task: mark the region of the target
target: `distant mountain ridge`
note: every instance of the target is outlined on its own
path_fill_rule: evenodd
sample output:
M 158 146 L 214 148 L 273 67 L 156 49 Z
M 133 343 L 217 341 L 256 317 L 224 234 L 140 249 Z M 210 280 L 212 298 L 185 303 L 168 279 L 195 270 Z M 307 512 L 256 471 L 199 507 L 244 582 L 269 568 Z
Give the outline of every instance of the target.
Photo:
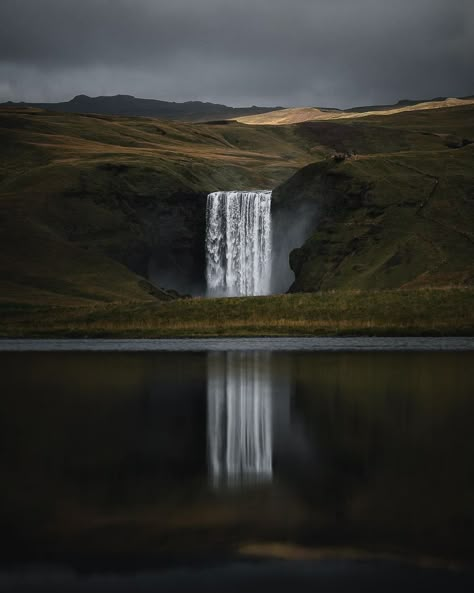
M 321 114 L 322 118 L 334 118 L 338 116 L 348 117 L 351 113 L 355 115 L 369 112 L 412 108 L 418 105 L 447 101 L 447 97 L 438 97 L 427 100 L 419 100 L 403 99 L 392 105 L 376 105 L 358 106 L 343 110 L 329 107 L 317 107 L 287 108 L 279 106 L 267 107 L 256 106 L 244 107 L 232 107 L 225 105 L 199 101 L 171 102 L 154 99 L 145 99 L 123 94 L 111 96 L 103 96 L 91 97 L 81 93 L 68 101 L 55 103 L 41 102 L 9 102 L 0 103 L 0 107 L 29 107 L 69 113 L 99 114 L 106 115 L 154 117 L 169 120 L 175 120 L 193 122 L 202 122 L 216 120 L 233 120 L 253 116 L 264 116 L 273 112 L 281 112 L 281 123 L 293 123 L 294 115 L 297 114 L 297 120 L 305 121 L 309 119 L 314 119 L 314 113 L 309 117 L 310 112 L 317 111 Z M 242 123 L 264 123 L 257 118 L 255 121 L 249 120 Z M 474 95 L 459 98 L 465 100 L 473 100 Z
M 181 103 L 164 101 L 152 99 L 143 99 L 128 95 L 122 95 L 90 97 L 86 95 L 78 95 L 66 102 L 50 103 L 8 102 L 0 104 L 0 106 L 30 107 L 70 113 L 92 113 L 108 115 L 135 116 L 154 117 L 171 120 L 192 121 L 196 122 L 217 119 L 230 119 L 238 117 L 261 114 L 281 109 L 281 107 L 261 107 L 255 106 L 238 108 L 209 102 L 191 101 Z

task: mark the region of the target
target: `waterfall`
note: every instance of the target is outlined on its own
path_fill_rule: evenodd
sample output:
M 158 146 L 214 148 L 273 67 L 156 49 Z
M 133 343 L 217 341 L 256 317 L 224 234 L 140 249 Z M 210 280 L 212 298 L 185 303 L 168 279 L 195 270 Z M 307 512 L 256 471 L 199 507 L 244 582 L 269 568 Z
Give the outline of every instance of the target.
M 271 268 L 271 191 L 231 191 L 229 192 L 213 192 L 208 195 L 206 217 L 206 244 L 207 280 L 208 294 L 214 296 L 237 296 L 270 294 Z
M 237 486 L 245 482 L 270 480 L 272 476 L 272 394 L 270 352 L 228 352 L 226 353 L 210 353 L 208 360 L 208 387 L 207 391 L 208 407 L 208 455 L 210 479 L 214 486 L 226 485 Z

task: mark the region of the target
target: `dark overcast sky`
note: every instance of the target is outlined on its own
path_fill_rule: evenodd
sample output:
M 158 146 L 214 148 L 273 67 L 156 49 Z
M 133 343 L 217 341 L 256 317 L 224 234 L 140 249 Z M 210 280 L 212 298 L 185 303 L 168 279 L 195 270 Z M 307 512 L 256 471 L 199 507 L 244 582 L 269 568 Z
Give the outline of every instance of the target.
M 460 96 L 474 93 L 474 0 L 84 0 L 0 0 L 0 100 L 58 101 L 83 93 L 94 96 L 123 93 L 142 97 L 181 101 L 195 99 L 238 105 L 313 105 L 347 107 L 352 105 L 393 102 L 401 98 L 429 98 L 441 95 Z

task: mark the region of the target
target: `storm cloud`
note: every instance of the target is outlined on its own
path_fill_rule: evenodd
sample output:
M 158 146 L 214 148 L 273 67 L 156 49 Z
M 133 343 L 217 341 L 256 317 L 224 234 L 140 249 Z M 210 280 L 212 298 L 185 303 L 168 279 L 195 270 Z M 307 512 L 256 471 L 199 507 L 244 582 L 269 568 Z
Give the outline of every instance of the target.
M 470 0 L 210 0 L 11 0 L 1 0 L 0 12 L 0 100 L 59 101 L 83 93 L 94 96 L 122 93 L 143 97 L 180 101 L 196 99 L 236 105 L 311 105 L 345 107 L 361 104 L 390 103 L 402 98 L 429 98 L 437 96 L 462 96 L 474 93 L 474 2 Z

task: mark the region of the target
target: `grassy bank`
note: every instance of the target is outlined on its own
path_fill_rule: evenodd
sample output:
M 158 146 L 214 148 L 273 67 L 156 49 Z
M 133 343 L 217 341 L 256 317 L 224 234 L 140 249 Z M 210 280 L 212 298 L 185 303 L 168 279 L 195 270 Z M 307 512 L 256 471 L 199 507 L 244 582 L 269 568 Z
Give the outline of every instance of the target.
M 3 303 L 0 307 L 0 337 L 128 337 L 133 338 L 239 336 L 256 336 L 393 335 L 474 335 L 474 288 L 444 288 L 382 291 L 342 291 L 228 299 L 189 299 L 166 302 L 103 304 L 75 307 L 41 307 Z

